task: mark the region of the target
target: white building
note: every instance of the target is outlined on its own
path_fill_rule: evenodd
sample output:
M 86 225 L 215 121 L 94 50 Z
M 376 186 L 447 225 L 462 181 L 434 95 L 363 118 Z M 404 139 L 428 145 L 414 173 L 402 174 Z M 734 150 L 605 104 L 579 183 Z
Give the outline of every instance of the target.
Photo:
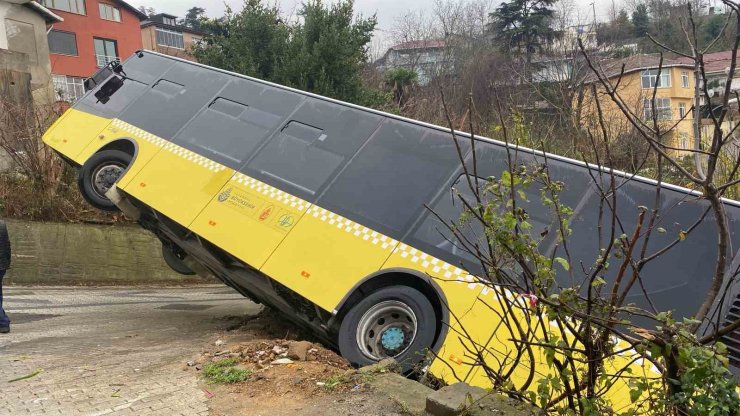
M 51 67 L 47 37 L 47 26 L 64 20 L 39 3 L 31 0 L 0 0 L 0 70 L 11 70 L 19 72 L 26 72 L 31 74 L 31 89 L 35 91 L 50 86 Z
M 446 40 L 421 40 L 405 42 L 391 47 L 376 63 L 377 68 L 383 72 L 392 69 L 402 67 L 415 71 L 418 76 L 418 83 L 421 85 L 426 85 L 434 78 L 439 75 L 451 73 L 454 66 L 451 50 Z

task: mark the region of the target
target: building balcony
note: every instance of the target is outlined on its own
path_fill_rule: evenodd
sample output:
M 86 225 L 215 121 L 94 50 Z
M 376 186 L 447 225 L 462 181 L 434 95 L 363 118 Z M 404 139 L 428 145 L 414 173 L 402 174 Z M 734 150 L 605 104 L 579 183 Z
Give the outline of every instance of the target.
M 120 58 L 116 56 L 99 55 L 95 55 L 96 59 L 96 64 L 98 68 L 101 68 L 107 65 L 112 62 L 120 62 Z

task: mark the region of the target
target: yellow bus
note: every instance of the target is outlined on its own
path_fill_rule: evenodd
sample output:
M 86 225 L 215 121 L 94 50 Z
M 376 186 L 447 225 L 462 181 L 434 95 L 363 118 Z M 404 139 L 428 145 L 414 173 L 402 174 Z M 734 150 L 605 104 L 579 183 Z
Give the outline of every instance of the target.
M 484 360 L 502 361 L 513 348 L 512 341 L 496 335 L 497 316 L 486 303 L 502 293 L 513 303 L 519 296 L 478 282 L 476 264 L 426 206 L 443 218 L 458 219 L 463 207 L 453 196 L 452 188 L 466 196 L 466 180 L 450 130 L 152 52 L 140 51 L 122 63 L 104 68 L 86 82 L 87 93 L 56 121 L 42 140 L 79 169 L 80 192 L 93 206 L 106 210 L 120 209 L 160 239 L 167 264 L 183 274 L 206 270 L 247 297 L 277 309 L 309 329 L 355 365 L 365 365 L 392 356 L 408 371 L 418 365 L 447 382 L 463 381 L 487 387 L 491 383 L 470 352 L 470 341 L 487 348 Z M 652 267 L 666 267 L 664 278 L 646 283 L 658 310 L 673 309 L 677 316 L 692 314 L 711 282 L 694 277 L 707 276 L 696 256 L 712 256 L 713 245 L 692 236 L 713 230 L 709 221 Z M 574 209 L 573 235 L 596 235 L 598 195 L 585 164 L 553 155 L 548 157 L 551 174 L 568 185 L 561 199 Z M 666 185 L 661 197 L 671 216 L 662 224 L 670 232 L 653 236 L 655 247 L 665 244 L 702 215 L 705 205 L 686 190 Z M 619 200 L 624 209 L 655 204 L 654 181 L 620 174 Z M 506 167 L 506 145 L 486 138 L 475 138 L 480 179 L 499 175 Z M 575 238 L 569 249 L 590 264 L 598 255 L 598 241 Z M 536 226 L 546 228 L 552 221 L 545 208 L 537 205 L 539 195 L 533 195 L 527 209 Z M 528 383 L 528 368 L 537 363 L 524 359 L 512 369 L 511 380 L 516 387 Z M 471 137 L 459 132 L 456 137 L 466 163 L 471 160 Z M 735 242 L 739 243 L 739 205 L 728 202 Z M 536 163 L 542 154 L 519 148 L 520 160 Z M 633 295 L 639 304 L 643 289 Z M 544 360 L 539 353 L 530 360 Z

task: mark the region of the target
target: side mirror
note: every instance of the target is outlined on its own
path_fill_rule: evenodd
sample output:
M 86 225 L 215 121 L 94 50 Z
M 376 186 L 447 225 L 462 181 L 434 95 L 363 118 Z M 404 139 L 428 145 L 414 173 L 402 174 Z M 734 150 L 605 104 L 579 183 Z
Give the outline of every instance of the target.
M 116 76 L 112 76 L 106 83 L 101 86 L 99 90 L 95 92 L 95 96 L 100 103 L 106 104 L 109 100 L 112 95 L 123 85 L 123 79 Z
M 123 67 L 120 62 L 116 61 L 114 61 L 109 64 L 113 72 L 119 74 L 123 73 Z

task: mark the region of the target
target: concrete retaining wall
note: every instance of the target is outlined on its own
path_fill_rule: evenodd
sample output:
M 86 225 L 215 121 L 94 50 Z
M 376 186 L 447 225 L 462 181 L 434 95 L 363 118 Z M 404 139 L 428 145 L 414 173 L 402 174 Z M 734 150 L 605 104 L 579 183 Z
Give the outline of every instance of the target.
M 150 233 L 135 226 L 46 223 L 7 220 L 13 253 L 11 269 L 6 276 L 6 283 L 23 284 L 172 284 L 199 282 L 208 282 L 200 278 L 182 276 L 170 270 L 162 259 L 160 242 Z

